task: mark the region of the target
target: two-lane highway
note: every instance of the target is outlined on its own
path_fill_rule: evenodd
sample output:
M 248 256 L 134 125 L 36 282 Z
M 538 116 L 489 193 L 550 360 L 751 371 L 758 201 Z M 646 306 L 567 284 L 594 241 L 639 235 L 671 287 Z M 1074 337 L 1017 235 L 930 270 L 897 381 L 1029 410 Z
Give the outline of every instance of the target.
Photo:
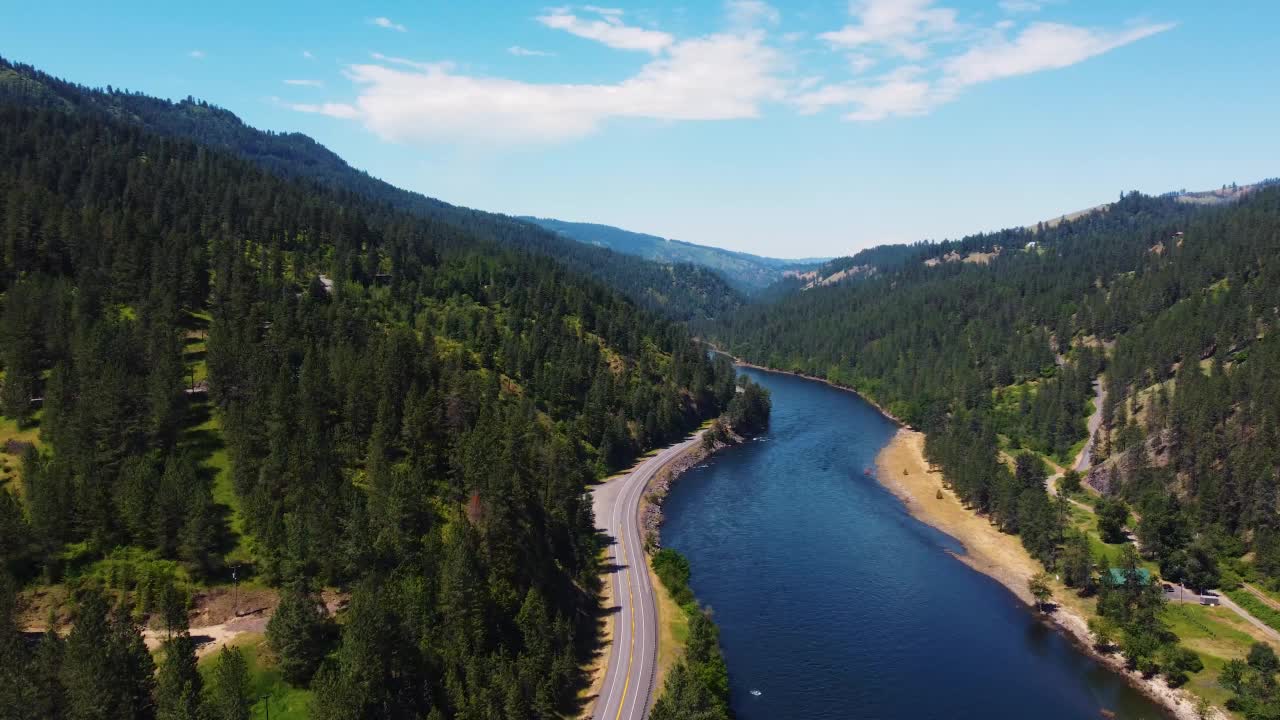
M 630 473 L 596 487 L 593 491 L 593 503 L 597 526 L 612 539 L 609 580 L 617 611 L 613 615 L 613 635 L 606 675 L 595 705 L 593 720 L 644 720 L 652 703 L 657 655 L 657 613 L 653 587 L 649 576 L 639 516 L 639 503 L 650 481 L 659 470 L 700 439 L 699 433 L 687 440 L 664 450 L 640 464 Z

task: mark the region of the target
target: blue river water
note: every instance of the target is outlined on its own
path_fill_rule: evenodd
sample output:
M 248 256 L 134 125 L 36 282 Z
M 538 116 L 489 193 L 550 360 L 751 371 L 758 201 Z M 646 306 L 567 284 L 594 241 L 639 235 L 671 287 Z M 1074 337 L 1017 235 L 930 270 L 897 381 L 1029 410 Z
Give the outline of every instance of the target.
M 1167 717 L 1157 707 L 1036 618 L 1004 588 L 946 553 L 964 549 L 953 539 L 912 518 L 897 499 L 866 473 L 896 429 L 861 398 L 821 383 L 747 368 L 746 374 L 772 391 L 772 429 L 759 439 L 719 454 L 681 477 L 665 503 L 662 541 L 690 558 L 693 590 L 717 621 L 730 674 L 733 708 L 740 720 L 867 718 L 908 720 L 1022 718 L 1048 720 L 1112 717 L 1128 720 Z

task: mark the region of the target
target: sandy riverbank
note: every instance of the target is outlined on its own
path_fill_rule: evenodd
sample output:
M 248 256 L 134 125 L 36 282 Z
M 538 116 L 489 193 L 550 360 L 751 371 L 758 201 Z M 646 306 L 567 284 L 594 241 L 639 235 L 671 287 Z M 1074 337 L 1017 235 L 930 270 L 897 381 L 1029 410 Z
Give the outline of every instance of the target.
M 914 517 L 952 536 L 966 548 L 966 554 L 957 558 L 974 569 L 993 577 L 1030 606 L 1033 601 L 1028 590 L 1028 579 L 1043 568 L 1026 551 L 1017 537 L 1000 532 L 985 518 L 965 508 L 954 494 L 943 486 L 941 473 L 931 471 L 924 455 L 924 434 L 902 427 L 877 457 L 878 480 L 900 498 Z M 1069 636 L 1080 649 L 1122 675 L 1133 687 L 1159 703 L 1177 720 L 1199 720 L 1194 697 L 1182 690 L 1171 688 L 1160 678 L 1147 678 L 1125 669 L 1123 659 L 1117 654 L 1101 654 L 1094 649 L 1085 618 L 1061 606 L 1046 618 Z M 1226 717 L 1216 711 L 1216 717 Z
M 1017 537 L 1002 533 L 985 518 L 964 507 L 953 493 L 943 486 L 941 472 L 931 472 L 924 456 L 924 434 L 903 428 L 899 430 L 877 457 L 878 479 L 901 499 L 913 516 L 959 540 L 965 546 L 966 554 L 957 558 L 971 567 L 998 580 L 1027 604 L 1034 602 L 1028 590 L 1028 579 L 1041 570 L 1040 564 L 1028 554 Z

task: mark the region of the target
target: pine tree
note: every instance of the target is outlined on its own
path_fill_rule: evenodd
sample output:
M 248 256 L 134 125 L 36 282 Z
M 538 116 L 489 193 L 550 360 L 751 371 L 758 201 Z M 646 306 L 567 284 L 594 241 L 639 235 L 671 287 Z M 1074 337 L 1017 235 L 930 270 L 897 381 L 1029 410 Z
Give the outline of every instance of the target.
M 34 703 L 36 693 L 36 686 L 30 670 L 32 661 L 16 623 L 16 589 L 11 579 L 0 572 L 0 711 L 17 720 L 36 719 Z
M 164 642 L 162 646 L 162 658 L 156 683 L 156 720 L 199 720 L 202 680 L 197 666 L 194 641 L 188 632 L 182 631 Z
M 322 603 L 303 581 L 293 581 L 282 591 L 279 604 L 266 629 L 267 639 L 278 658 L 282 674 L 289 683 L 302 687 L 309 685 L 313 676 L 327 652 L 331 626 Z
M 28 671 L 35 686 L 35 694 L 32 700 L 33 717 L 51 720 L 59 720 L 65 716 L 66 691 L 61 682 L 60 675 L 64 651 L 64 642 L 53 628 L 52 618 L 49 624 L 50 628 L 42 636 L 35 649 Z
M 67 638 L 60 679 L 67 692 L 66 717 L 70 720 L 149 720 L 154 717 L 152 690 L 154 683 L 154 665 L 141 637 L 124 608 L 109 612 L 105 598 L 96 589 L 84 592 L 79 600 L 72 631 Z
M 213 671 L 211 681 L 207 687 L 206 701 L 204 706 L 207 720 L 249 720 L 253 702 L 251 682 L 246 661 L 238 647 L 224 646 L 220 652 Z

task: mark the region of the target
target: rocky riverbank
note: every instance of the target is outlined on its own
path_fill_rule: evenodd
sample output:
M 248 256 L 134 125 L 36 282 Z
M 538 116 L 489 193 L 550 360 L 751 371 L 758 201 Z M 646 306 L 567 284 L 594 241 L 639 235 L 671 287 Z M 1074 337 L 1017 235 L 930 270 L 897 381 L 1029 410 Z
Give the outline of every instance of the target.
M 650 482 L 640 503 L 640 518 L 647 549 L 652 553 L 661 548 L 660 531 L 662 523 L 662 504 L 674 483 L 684 472 L 702 463 L 715 453 L 723 449 L 742 443 L 745 438 L 730 431 L 730 442 L 715 441 L 708 446 L 702 442 L 696 443 L 656 474 Z M 705 437 L 706 429 L 699 433 L 699 437 Z

